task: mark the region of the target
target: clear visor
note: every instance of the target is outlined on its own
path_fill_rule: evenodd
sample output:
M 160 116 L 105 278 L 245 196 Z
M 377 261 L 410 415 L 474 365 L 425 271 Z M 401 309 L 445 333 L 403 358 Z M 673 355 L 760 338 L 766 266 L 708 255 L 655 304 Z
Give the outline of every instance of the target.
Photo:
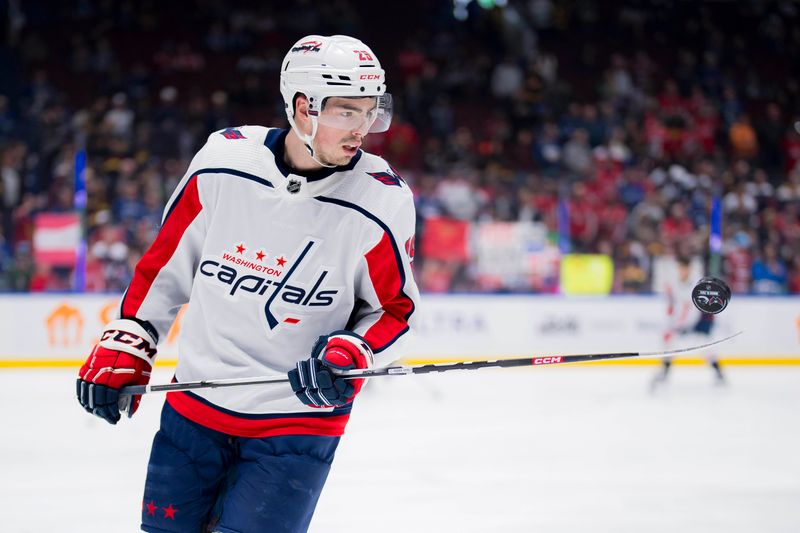
M 349 132 L 378 133 L 387 131 L 391 123 L 393 111 L 393 102 L 391 94 L 386 93 L 380 96 L 366 97 L 329 97 L 325 99 L 322 111 L 316 115 L 319 123 L 329 127 Z

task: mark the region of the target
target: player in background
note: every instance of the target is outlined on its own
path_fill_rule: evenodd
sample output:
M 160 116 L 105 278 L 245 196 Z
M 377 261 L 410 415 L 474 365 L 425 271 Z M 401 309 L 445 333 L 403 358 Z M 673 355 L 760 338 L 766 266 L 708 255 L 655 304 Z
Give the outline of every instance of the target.
M 393 107 L 379 60 L 365 44 L 351 37 L 310 35 L 293 45 L 282 62 L 280 85 L 290 128 L 233 127 L 210 134 L 167 204 L 160 233 L 138 264 L 120 305 L 118 318 L 109 324 L 79 373 L 77 396 L 84 409 L 115 425 L 122 409 L 130 416 L 136 411 L 141 398 L 119 397 L 120 387 L 148 383 L 159 337 L 165 336 L 181 304 L 189 303 L 182 322 L 175 381 L 278 375 L 289 376 L 290 383 L 168 393 L 152 448 L 142 505 L 142 530 L 153 532 L 306 532 L 361 382 L 342 380 L 331 371 L 386 365 L 398 357 L 398 347 L 414 324 L 419 295 L 411 270 L 415 217 L 411 190 L 386 161 L 359 149 L 367 133 L 388 130 Z M 108 490 L 113 490 L 113 467 L 87 462 L 87 468 L 109 468 Z
M 714 315 L 703 313 L 696 308 L 692 302 L 691 295 L 696 281 L 702 277 L 702 267 L 699 261 L 694 263 L 684 256 L 679 256 L 676 260 L 676 268 L 670 273 L 665 276 L 663 287 L 667 302 L 667 327 L 663 335 L 664 345 L 667 350 L 681 346 L 685 343 L 690 344 L 695 340 L 699 343 L 706 342 L 714 326 Z M 672 365 L 672 357 L 664 357 L 662 361 L 661 369 L 651 382 L 651 388 L 655 389 L 666 381 Z M 715 353 L 706 352 L 705 358 L 714 370 L 717 383 L 724 384 L 724 377 Z M 700 336 L 702 340 L 691 339 Z

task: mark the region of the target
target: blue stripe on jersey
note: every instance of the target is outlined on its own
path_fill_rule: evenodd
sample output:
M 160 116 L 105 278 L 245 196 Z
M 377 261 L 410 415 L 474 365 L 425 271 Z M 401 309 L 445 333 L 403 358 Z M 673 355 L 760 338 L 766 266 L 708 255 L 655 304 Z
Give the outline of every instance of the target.
M 313 199 L 326 203 L 329 203 L 355 210 L 374 222 L 389 236 L 401 279 L 401 285 L 400 294 L 411 302 L 411 310 L 403 317 L 406 323 L 415 310 L 415 305 L 412 299 L 404 293 L 403 288 L 406 282 L 406 276 L 400 253 L 394 237 L 388 226 L 376 216 L 357 204 L 334 198 L 318 196 Z M 382 352 L 388 348 L 410 329 L 408 325 L 393 338 L 393 339 L 381 348 L 374 350 L 375 354 Z

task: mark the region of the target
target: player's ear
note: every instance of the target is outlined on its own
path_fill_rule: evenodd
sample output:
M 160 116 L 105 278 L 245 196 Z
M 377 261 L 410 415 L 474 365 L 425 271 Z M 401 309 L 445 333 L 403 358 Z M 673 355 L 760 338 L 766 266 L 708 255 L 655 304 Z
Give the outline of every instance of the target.
M 310 134 L 311 132 L 311 124 L 310 117 L 308 113 L 309 107 L 309 103 L 307 97 L 301 93 L 298 93 L 295 97 L 294 107 L 295 105 L 294 117 L 295 123 L 302 132 Z

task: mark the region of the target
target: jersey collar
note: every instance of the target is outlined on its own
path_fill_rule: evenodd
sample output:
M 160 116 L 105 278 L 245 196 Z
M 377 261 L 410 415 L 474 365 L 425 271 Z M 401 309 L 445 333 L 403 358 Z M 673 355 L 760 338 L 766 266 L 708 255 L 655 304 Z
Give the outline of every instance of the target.
M 284 158 L 285 148 L 285 141 L 289 131 L 288 129 L 273 128 L 268 131 L 265 139 L 264 144 L 273 154 L 276 166 L 283 176 L 287 177 L 291 174 L 304 177 L 308 183 L 323 179 L 330 176 L 335 173 L 353 170 L 360 159 L 363 151 L 359 149 L 347 165 L 327 168 L 324 167 L 313 171 L 303 171 L 297 170 L 287 165 Z

